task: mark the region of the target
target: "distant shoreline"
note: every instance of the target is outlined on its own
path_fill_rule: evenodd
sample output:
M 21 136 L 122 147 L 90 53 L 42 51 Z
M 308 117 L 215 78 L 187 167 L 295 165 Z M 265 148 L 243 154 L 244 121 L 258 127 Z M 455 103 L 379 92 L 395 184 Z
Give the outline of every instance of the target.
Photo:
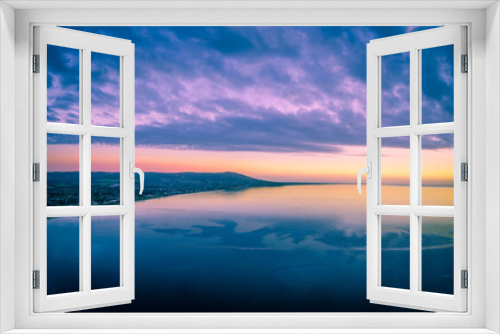
M 357 182 L 330 182 L 296 181 L 289 182 L 285 181 L 272 181 L 268 180 L 254 179 L 259 181 L 281 184 L 282 186 L 291 185 L 357 185 Z M 150 172 L 144 172 L 148 175 L 154 174 L 163 175 L 188 174 L 215 174 L 231 173 L 233 172 L 213 173 L 202 173 L 190 172 L 172 173 Z M 447 183 L 448 184 L 428 184 L 422 186 L 424 187 L 441 187 L 445 188 L 452 187 L 455 185 Z M 67 172 L 69 171 L 52 171 L 47 174 L 66 173 L 79 173 L 75 171 Z M 409 184 L 386 184 L 382 186 L 394 186 L 409 187 Z M 116 172 L 104 172 L 98 171 L 91 173 L 102 174 L 119 174 Z
M 164 195 L 158 196 L 151 196 L 146 198 L 141 195 L 136 194 L 135 201 L 137 202 L 165 198 L 183 195 L 188 195 L 202 193 L 223 191 L 228 192 L 233 192 L 242 191 L 254 188 L 274 188 L 290 186 L 302 186 L 313 185 L 311 186 L 320 185 L 349 185 L 356 186 L 356 183 L 302 183 L 283 183 L 272 186 L 254 186 L 237 189 L 223 189 L 205 190 Z M 428 188 L 453 188 L 453 185 L 449 186 L 443 185 L 432 185 L 430 186 L 422 186 Z M 407 185 L 385 185 L 387 186 L 406 187 L 410 187 Z
M 252 188 L 268 188 L 290 186 L 325 185 L 357 185 L 353 183 L 333 182 L 281 182 L 262 180 L 233 172 L 213 173 L 196 173 L 192 172 L 178 173 L 146 173 L 145 184 L 143 195 L 138 195 L 139 181 L 137 177 L 135 181 L 135 201 L 141 201 L 185 194 L 199 193 L 213 191 L 240 191 Z M 47 172 L 47 206 L 58 206 L 79 205 L 79 172 Z M 91 172 L 91 205 L 115 205 L 120 203 L 120 175 L 116 172 Z M 450 187 L 450 185 L 432 185 L 427 187 Z M 386 186 L 396 186 L 407 187 L 408 185 L 391 184 Z
M 151 196 L 146 198 L 141 195 L 136 195 L 135 200 L 136 202 L 140 201 L 144 201 L 154 199 L 166 198 L 171 197 L 183 195 L 187 195 L 203 193 L 214 192 L 235 192 L 248 190 L 254 188 L 277 188 L 291 186 L 305 186 L 312 185 L 310 186 L 321 185 L 353 185 L 355 184 L 332 183 L 280 183 L 282 184 L 272 185 L 252 186 L 241 188 L 223 189 L 203 190 L 164 195 L 155 197 Z

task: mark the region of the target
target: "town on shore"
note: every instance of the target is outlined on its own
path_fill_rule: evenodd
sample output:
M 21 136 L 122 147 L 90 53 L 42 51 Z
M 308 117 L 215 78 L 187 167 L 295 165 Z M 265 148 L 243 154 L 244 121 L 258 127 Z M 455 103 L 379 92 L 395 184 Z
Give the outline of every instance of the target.
M 183 173 L 146 173 L 144 190 L 142 195 L 138 194 L 139 184 L 138 176 L 136 179 L 136 201 L 192 193 L 221 190 L 233 191 L 246 189 L 254 187 L 276 187 L 300 183 L 290 183 L 266 181 L 257 179 L 233 172 L 213 173 L 203 173 L 185 172 Z M 48 172 L 47 177 L 47 206 L 56 206 L 79 205 L 79 172 Z M 91 172 L 91 205 L 118 205 L 120 201 L 120 174 L 115 172 Z

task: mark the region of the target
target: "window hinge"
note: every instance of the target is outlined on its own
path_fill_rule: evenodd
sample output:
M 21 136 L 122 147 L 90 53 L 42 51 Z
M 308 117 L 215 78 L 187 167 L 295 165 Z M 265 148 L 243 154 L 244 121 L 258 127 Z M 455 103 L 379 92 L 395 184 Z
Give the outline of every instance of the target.
M 40 55 L 38 54 L 34 54 L 33 57 L 33 73 L 40 73 Z
M 35 182 L 39 182 L 40 180 L 40 164 L 38 163 L 34 163 L 33 166 L 33 181 Z
M 33 289 L 39 289 L 40 287 L 40 271 L 38 270 L 34 270 L 33 273 L 33 286 L 32 284 Z
M 461 163 L 461 181 L 468 181 L 468 164 L 466 163 Z
M 462 54 L 461 57 L 461 73 L 468 73 L 468 55 Z
M 467 289 L 468 287 L 468 271 L 466 270 L 461 270 L 461 288 L 463 289 Z

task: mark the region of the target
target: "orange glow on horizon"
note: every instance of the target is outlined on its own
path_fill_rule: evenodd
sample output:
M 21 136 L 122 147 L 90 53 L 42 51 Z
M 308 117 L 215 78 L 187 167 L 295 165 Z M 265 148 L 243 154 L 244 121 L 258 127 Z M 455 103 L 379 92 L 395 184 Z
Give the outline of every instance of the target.
M 454 156 L 452 147 L 447 149 L 427 150 L 423 150 L 421 155 L 422 163 L 422 181 L 423 185 L 442 184 L 446 184 L 450 185 L 453 184 L 454 174 L 453 166 L 454 162 Z
M 91 150 L 91 170 L 94 172 L 100 171 L 103 172 L 120 172 L 120 146 L 116 145 L 104 145 L 100 144 L 92 143 Z
M 63 144 L 59 145 L 47 145 L 47 171 L 75 171 L 79 170 L 79 149 L 78 145 L 74 144 Z
M 182 150 L 148 147 L 136 147 L 136 165 L 146 172 L 163 172 L 167 173 L 188 172 L 223 172 L 230 171 L 265 180 L 289 182 L 314 182 L 355 183 L 357 171 L 366 164 L 366 148 L 362 146 L 341 146 L 341 151 L 332 153 L 324 152 L 319 153 L 309 152 L 262 152 Z M 440 150 L 422 150 L 422 172 L 424 185 L 435 185 L 453 184 L 453 149 L 442 149 Z M 382 161 L 382 184 L 409 184 L 409 149 L 384 147 Z M 48 145 L 48 171 L 69 171 L 78 169 L 78 145 Z M 99 145 L 92 145 L 92 171 L 119 172 L 119 146 Z
M 355 181 L 356 172 L 365 160 L 365 147 L 349 147 L 348 151 L 332 153 L 315 153 L 307 152 L 303 153 L 293 152 L 276 153 L 272 152 L 238 152 L 189 150 L 179 150 L 148 148 L 136 148 L 136 165 L 145 167 L 148 171 L 163 172 L 221 172 L 230 171 L 265 180 L 291 182 L 334 182 L 351 183 Z

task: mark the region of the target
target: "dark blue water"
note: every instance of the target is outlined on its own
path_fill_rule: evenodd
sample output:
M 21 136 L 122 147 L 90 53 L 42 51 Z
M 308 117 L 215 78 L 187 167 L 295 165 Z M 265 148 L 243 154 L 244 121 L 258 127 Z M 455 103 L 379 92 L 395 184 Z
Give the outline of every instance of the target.
M 176 196 L 136 203 L 136 298 L 131 304 L 93 310 L 111 312 L 363 312 L 404 311 L 408 310 L 371 304 L 366 298 L 366 248 L 364 198 L 348 194 L 353 186 L 323 185 L 319 186 L 294 186 L 278 188 L 257 188 L 236 192 L 211 192 Z M 48 288 L 51 293 L 78 291 L 78 219 L 59 218 L 48 221 L 49 244 L 48 249 L 49 263 L 59 264 L 48 268 Z M 453 266 L 453 231 L 449 221 L 437 220 L 424 225 L 423 290 L 452 294 Z M 119 242 L 118 217 L 93 217 L 92 230 L 92 289 L 119 286 Z M 382 285 L 404 288 L 409 287 L 409 226 L 402 218 L 384 221 L 382 245 Z

